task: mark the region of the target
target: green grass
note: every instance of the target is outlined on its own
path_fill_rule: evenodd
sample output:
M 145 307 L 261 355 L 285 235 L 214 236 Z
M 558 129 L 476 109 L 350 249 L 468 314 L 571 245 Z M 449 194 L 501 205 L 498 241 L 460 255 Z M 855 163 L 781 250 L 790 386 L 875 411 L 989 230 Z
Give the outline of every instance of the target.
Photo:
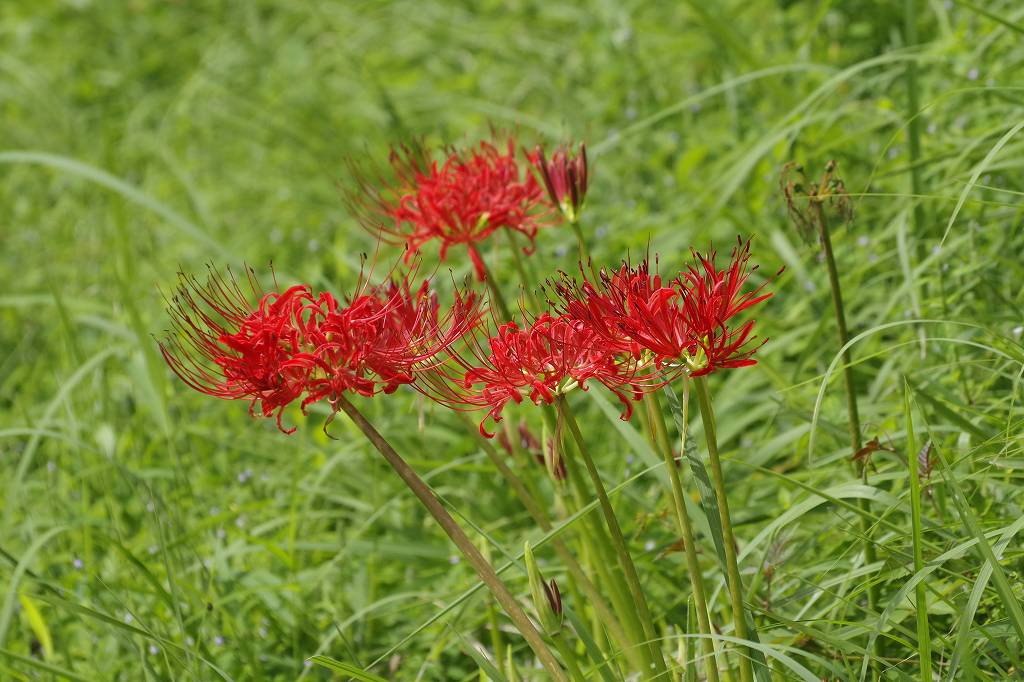
M 751 234 L 762 275 L 787 267 L 757 319 L 768 342 L 756 367 L 710 376 L 741 571 L 763 654 L 779 679 L 921 679 L 919 652 L 929 652 L 936 679 L 1006 680 L 1022 674 L 1024 403 L 1024 164 L 1023 9 L 1014 1 L 916 3 L 917 46 L 905 47 L 903 3 L 862 0 L 555 4 L 547 2 L 130 2 L 6 0 L 0 14 L 0 679 L 382 679 L 469 680 L 497 667 L 485 595 L 474 575 L 378 457 L 344 418 L 321 431 L 327 413 L 284 415 L 299 431 L 288 438 L 236 405 L 192 394 L 164 368 L 153 339 L 168 325 L 162 298 L 180 268 L 200 272 L 206 263 L 274 265 L 277 281 L 347 291 L 375 243 L 347 213 L 336 184 L 347 181 L 346 156 L 385 156 L 389 145 L 418 135 L 433 141 L 474 141 L 494 126 L 517 129 L 522 142 L 586 139 L 595 166 L 582 226 L 598 263 L 657 250 L 663 272 L 681 266 L 689 250 Z M 519 550 L 528 539 L 546 576 L 569 583 L 557 555 L 460 419 L 404 393 L 359 404 L 484 546 L 524 605 L 530 593 Z M 699 653 L 666 471 L 634 425 L 620 423 L 614 399 L 596 389 L 572 401 L 634 557 L 665 651 Z M 826 270 L 789 224 L 777 184 L 783 163 L 798 159 L 813 176 L 833 157 L 855 204 L 854 222 L 832 230 L 851 336 L 863 432 L 896 450 L 877 452 L 865 485 L 850 466 L 846 408 Z M 728 592 L 694 479 L 683 473 L 719 642 L 732 642 Z M 577 242 L 568 228 L 543 232 L 528 266 L 541 275 L 572 266 Z M 516 464 L 573 548 L 582 522 L 565 509 L 543 469 Z M 525 645 L 498 615 L 499 638 L 525 680 L 534 674 Z M 906 459 L 929 439 L 934 443 L 932 477 L 913 486 Z M 517 267 L 502 239 L 487 256 L 512 297 Z M 567 612 L 590 628 L 594 620 L 577 595 L 564 588 Z M 537 410 L 508 410 L 508 419 L 541 428 Z M 469 274 L 469 261 L 454 249 L 445 266 Z M 863 563 L 865 525 L 879 560 Z M 866 610 L 868 584 L 878 588 L 876 611 Z M 908 110 L 910 74 L 920 112 Z M 704 443 L 696 411 L 688 428 Z M 917 437 L 908 451 L 910 408 Z

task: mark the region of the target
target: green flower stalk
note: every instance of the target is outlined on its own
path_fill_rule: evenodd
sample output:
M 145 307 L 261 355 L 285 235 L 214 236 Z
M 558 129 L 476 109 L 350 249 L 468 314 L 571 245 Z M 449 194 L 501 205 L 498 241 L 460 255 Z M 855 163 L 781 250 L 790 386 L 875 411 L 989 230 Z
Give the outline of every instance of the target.
M 852 208 L 843 181 L 835 174 L 836 163 L 830 160 L 818 182 L 809 182 L 801 166 L 789 164 L 783 172 L 782 189 L 790 217 L 806 241 L 819 241 L 828 273 L 838 344 L 842 350 L 843 374 L 847 405 L 848 427 L 852 458 L 856 461 L 863 445 L 853 365 L 852 350 L 848 347 L 849 335 L 838 268 L 835 260 L 826 206 L 847 223 L 852 219 Z M 865 563 L 869 565 L 878 561 L 869 518 L 869 502 L 862 498 L 857 501 L 861 512 L 860 521 Z M 878 585 L 870 579 L 867 583 L 867 605 L 869 613 L 875 613 L 879 602 Z M 873 664 L 877 675 L 877 661 L 883 657 L 881 639 L 876 639 L 874 652 L 876 660 Z M 859 474 L 866 485 L 867 481 L 869 457 L 861 461 Z M 788 180 L 790 173 L 798 175 L 796 180 Z

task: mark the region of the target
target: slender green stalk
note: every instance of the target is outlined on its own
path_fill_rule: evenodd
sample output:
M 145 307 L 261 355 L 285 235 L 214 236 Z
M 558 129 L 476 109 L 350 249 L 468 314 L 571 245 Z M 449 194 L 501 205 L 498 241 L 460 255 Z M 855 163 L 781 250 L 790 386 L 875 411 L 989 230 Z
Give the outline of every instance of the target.
M 609 532 L 605 524 L 599 523 L 588 515 L 581 517 L 582 538 L 590 559 L 592 568 L 608 592 L 614 610 L 619 616 L 630 642 L 624 650 L 637 671 L 649 669 L 651 665 L 649 647 L 645 645 L 646 637 L 633 603 L 629 597 L 629 590 L 622 570 L 613 570 L 618 563 Z M 576 466 L 565 466 L 572 496 L 566 499 L 573 514 L 588 506 L 587 488 Z M 553 407 L 545 405 L 542 414 L 557 443 L 561 442 L 563 420 L 559 420 L 557 412 Z
M 581 268 L 586 268 L 594 279 L 594 281 L 598 281 L 598 274 L 595 268 L 578 219 L 569 222 L 571 227 L 577 240 L 580 265 Z
M 550 542 L 576 584 L 583 592 L 599 616 L 603 626 L 607 628 L 623 647 L 628 646 L 628 641 L 617 618 L 593 582 L 587 577 L 582 568 L 561 538 L 555 537 Z M 552 524 L 544 509 L 538 503 L 525 484 L 508 466 L 490 442 L 481 439 L 480 444 L 485 453 L 505 480 L 512 488 L 533 520 L 544 533 L 552 531 Z M 471 428 L 476 431 L 475 425 L 463 414 L 464 418 L 468 420 Z
M 564 397 L 559 397 L 557 401 L 559 411 L 568 427 L 583 460 L 596 492 L 611 538 L 616 553 L 643 629 L 654 667 L 653 671 L 644 671 L 648 676 L 653 672 L 656 677 L 667 673 L 665 662 L 656 638 L 651 614 L 642 590 L 637 572 L 619 524 L 598 471 L 586 445 L 574 416 Z
M 613 570 L 617 562 L 608 532 L 603 525 L 592 521 L 590 517 L 583 517 L 582 522 L 582 537 L 591 559 L 593 568 L 602 584 L 607 588 L 614 611 L 618 614 L 629 643 L 624 650 L 635 670 L 640 671 L 650 668 L 653 664 L 643 627 L 640 622 L 634 604 L 629 597 L 629 589 L 624 579 L 622 571 Z M 575 508 L 571 511 L 576 512 L 586 506 L 585 486 L 575 466 L 566 466 Z
M 591 565 L 600 582 L 607 590 L 614 610 L 624 629 L 627 643 L 624 647 L 624 652 L 634 670 L 642 671 L 653 667 L 645 634 L 636 611 L 635 606 L 629 595 L 629 589 L 620 571 L 614 570 L 617 563 L 614 551 L 609 545 L 607 533 L 601 533 L 602 525 L 587 526 L 583 536 L 586 547 L 590 554 Z M 574 490 L 575 503 L 574 514 L 587 505 L 580 492 L 581 488 L 577 486 Z
M 840 348 L 846 348 L 842 355 L 844 380 L 847 403 L 849 433 L 852 453 L 856 454 L 862 448 L 862 437 L 853 371 L 852 352 L 847 346 L 849 339 L 839 275 L 834 256 L 828 223 L 822 202 L 811 200 L 816 214 L 820 238 L 827 268 Z M 871 536 L 871 526 L 868 500 L 859 497 L 858 504 L 862 512 L 859 516 L 864 549 L 865 564 L 870 565 L 877 561 L 876 549 Z M 867 584 L 868 612 L 872 614 L 876 612 L 879 599 L 877 584 L 869 580 Z M 866 459 L 862 463 L 860 472 L 863 482 L 867 484 L 868 464 Z M 880 638 L 875 640 L 875 654 L 876 660 L 882 657 L 882 643 Z M 877 665 L 873 662 L 873 668 L 877 670 Z
M 731 522 L 723 472 L 718 451 L 716 427 L 711 401 L 705 377 L 699 377 L 694 380 L 694 385 L 708 448 L 712 477 L 724 539 L 724 545 L 729 593 L 736 637 L 743 640 L 748 638 L 743 600 L 743 588 L 738 566 L 735 538 Z M 740 677 L 743 682 L 752 682 L 754 676 L 748 651 L 741 651 L 740 660 Z
M 562 657 L 570 676 L 574 682 L 585 682 L 586 679 L 580 669 L 577 655 L 570 642 L 568 642 L 563 631 L 552 636 L 552 640 Z
M 919 95 L 917 79 L 917 61 L 911 58 L 906 64 L 907 107 L 909 154 L 909 165 L 911 177 L 911 190 L 914 197 L 913 222 L 913 234 L 920 235 L 925 224 L 924 209 L 920 198 L 924 195 L 921 175 L 921 151 L 920 134 Z M 904 42 L 907 47 L 913 47 L 918 43 L 917 26 L 917 0 L 904 0 Z
M 589 251 L 578 220 L 570 221 L 570 225 L 577 240 L 579 258 L 582 265 L 586 265 L 591 261 Z
M 343 393 L 337 396 L 336 405 L 345 412 L 424 506 L 466 558 L 525 639 L 551 677 L 559 682 L 569 682 L 565 672 L 552 652 L 505 584 L 458 524 L 451 516 L 426 484 Z
M 713 639 L 709 636 L 712 632 L 701 570 L 696 552 L 695 536 L 685 503 L 684 493 L 662 413 L 655 392 L 645 397 L 648 414 L 656 435 L 656 440 L 663 455 L 669 477 L 676 519 L 683 539 L 687 568 L 691 584 L 699 631 L 703 635 L 701 643 L 705 656 L 704 665 L 707 679 L 711 682 L 718 682 L 718 672 Z M 687 383 L 684 393 L 682 423 L 685 429 L 680 435 L 681 452 L 685 452 L 687 415 L 689 392 Z
M 488 289 L 490 299 L 496 307 L 502 322 L 511 321 L 512 319 L 507 303 L 495 279 L 491 270 L 487 265 L 481 253 L 480 260 L 485 276 L 485 283 Z
M 910 386 L 905 381 L 904 388 L 905 397 L 906 443 L 906 453 L 910 477 L 910 491 L 914 572 L 919 572 L 924 569 L 923 552 L 922 513 L 920 472 L 914 434 L 910 395 Z M 931 642 L 928 618 L 927 596 L 925 583 L 921 580 L 915 587 L 915 599 L 920 675 L 921 682 L 932 682 L 931 664 Z
M 503 231 L 507 234 L 515 265 L 525 295 L 534 312 L 542 309 L 533 286 L 537 279 L 529 276 L 528 276 L 519 246 L 517 245 L 514 231 L 507 229 Z

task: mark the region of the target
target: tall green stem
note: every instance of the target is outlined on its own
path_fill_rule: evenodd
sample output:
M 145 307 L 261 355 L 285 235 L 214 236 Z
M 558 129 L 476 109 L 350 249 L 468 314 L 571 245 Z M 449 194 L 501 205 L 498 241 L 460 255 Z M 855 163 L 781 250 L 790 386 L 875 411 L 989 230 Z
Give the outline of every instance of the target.
M 510 230 L 504 230 L 508 237 L 509 242 L 513 255 L 514 262 L 525 296 L 532 307 L 534 311 L 540 311 L 541 307 L 535 291 L 533 287 L 536 283 L 536 278 L 528 276 L 519 246 L 517 245 L 514 231 Z
M 568 669 L 573 682 L 585 682 L 586 679 L 580 669 L 576 653 L 573 649 L 572 645 L 566 638 L 563 631 L 551 636 L 553 641 Z
M 623 647 L 629 645 L 622 628 L 611 609 L 594 584 L 586 575 L 561 538 L 556 537 L 551 540 L 553 547 L 574 580 L 599 615 L 603 626 L 607 628 Z M 552 525 L 545 511 L 538 503 L 525 484 L 508 466 L 490 442 L 481 439 L 480 443 L 486 454 L 523 504 L 530 516 L 545 534 L 552 530 Z M 466 416 L 462 414 L 473 431 L 478 430 Z
M 653 672 L 656 677 L 667 673 L 664 659 L 656 640 L 651 614 L 642 590 L 637 572 L 605 488 L 573 414 L 564 397 L 559 397 L 557 401 L 558 408 L 576 444 L 595 489 L 615 550 L 647 641 L 654 667 L 654 671 L 645 671 L 648 676 Z
M 341 393 L 335 404 L 345 412 L 424 506 L 466 558 L 533 650 L 544 667 L 554 680 L 561 682 L 570 681 L 557 659 L 507 587 L 469 538 L 434 495 L 427 485 L 351 402 Z
M 592 568 L 605 588 L 628 642 L 623 649 L 635 671 L 649 670 L 653 664 L 643 628 L 638 618 L 635 607 L 628 596 L 629 589 L 625 582 L 622 571 L 613 570 L 617 562 L 608 531 L 604 525 L 594 521 L 588 514 L 580 518 L 582 540 L 588 553 Z M 576 466 L 566 466 L 569 487 L 572 492 L 571 501 L 575 506 L 571 511 L 578 512 L 587 506 L 586 487 Z M 554 409 L 545 405 L 542 411 L 543 418 L 558 442 L 559 438 L 558 418 Z
M 920 198 L 923 194 L 923 186 L 921 178 L 921 162 L 919 99 L 917 76 L 917 59 L 909 59 L 906 68 L 908 135 L 910 161 L 911 187 L 914 197 L 913 224 L 914 234 L 919 234 L 925 223 L 923 212 L 923 205 Z M 904 0 L 904 42 L 907 47 L 913 47 L 918 43 L 916 13 L 918 0 Z
M 906 428 L 906 453 L 910 477 L 910 491 L 914 573 L 919 573 L 924 569 L 921 491 L 921 486 L 918 456 L 915 441 L 910 396 L 910 385 L 904 382 L 904 396 Z M 932 682 L 931 648 L 926 587 L 923 580 L 916 585 L 915 592 L 920 678 L 922 682 Z
M 578 219 L 569 222 L 577 241 L 581 269 L 585 267 L 589 271 L 595 282 L 598 281 L 598 275 L 595 268 Z
M 710 396 L 705 377 L 699 377 L 694 380 L 694 386 L 706 438 L 713 482 L 724 539 L 724 547 L 730 599 L 736 637 L 742 640 L 748 639 L 743 598 L 743 589 L 737 561 L 736 544 L 730 516 L 724 478 L 718 451 L 716 427 Z M 753 673 L 749 653 L 742 650 L 740 658 L 740 674 L 742 682 L 753 682 Z
M 590 260 L 590 255 L 581 228 L 578 221 L 574 220 L 569 223 L 577 240 L 578 250 L 581 265 L 586 265 Z
M 714 642 L 710 636 L 712 632 L 702 576 L 696 552 L 695 538 L 685 502 L 684 494 L 679 474 L 673 454 L 662 412 L 657 400 L 657 394 L 651 393 L 645 400 L 649 417 L 654 429 L 659 447 L 663 454 L 670 481 L 671 490 L 677 523 L 682 534 L 687 565 L 695 606 L 699 630 L 702 635 L 702 647 L 704 651 L 706 676 L 709 682 L 717 682 L 718 678 Z M 689 394 L 688 385 L 684 393 L 682 422 L 684 431 L 680 433 L 681 453 L 685 457 L 687 413 Z
M 512 320 L 508 306 L 504 297 L 498 285 L 493 276 L 492 270 L 488 267 L 481 254 L 479 258 L 481 266 L 484 272 L 485 281 L 490 297 L 496 307 L 503 323 Z
M 855 455 L 862 447 L 862 437 L 853 371 L 852 352 L 847 346 L 849 338 L 839 277 L 832 246 L 829 227 L 822 202 L 812 200 L 818 223 L 819 233 L 828 274 L 840 348 L 846 348 L 842 353 L 843 371 L 847 402 L 849 434 L 852 452 Z M 877 561 L 876 547 L 870 537 L 871 529 L 868 500 L 859 497 L 858 505 L 862 513 L 859 514 L 865 561 L 869 565 Z M 878 586 L 872 581 L 867 582 L 868 611 L 873 614 L 878 604 Z M 868 464 L 866 458 L 861 465 L 860 473 L 863 481 L 867 484 Z M 875 651 L 876 659 L 880 658 L 882 653 L 881 637 L 875 640 Z

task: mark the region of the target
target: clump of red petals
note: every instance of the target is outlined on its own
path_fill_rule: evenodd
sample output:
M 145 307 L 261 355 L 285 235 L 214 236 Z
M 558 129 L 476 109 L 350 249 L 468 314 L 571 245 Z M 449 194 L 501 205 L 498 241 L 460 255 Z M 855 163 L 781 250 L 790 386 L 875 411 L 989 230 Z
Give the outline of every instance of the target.
M 465 244 L 479 280 L 486 279 L 486 270 L 476 245 L 499 229 L 509 229 L 527 236 L 532 250 L 538 228 L 543 226 L 550 210 L 544 210 L 542 189 L 534 176 L 525 169 L 516 154 L 515 141 L 510 137 L 503 143 L 499 140 L 480 142 L 478 146 L 462 150 L 450 150 L 443 161 L 430 160 L 430 153 L 417 147 L 403 147 L 392 150 L 389 160 L 394 176 L 390 183 L 380 179 L 371 182 L 357 170 L 357 185 L 349 195 L 349 200 L 364 227 L 387 241 L 406 246 L 406 260 L 411 258 L 427 243 L 438 241 L 442 261 L 452 246 Z
M 536 404 L 553 404 L 557 397 L 576 387 L 586 391 L 591 380 L 601 383 L 618 397 L 624 405 L 623 419 L 629 419 L 632 413 L 630 398 L 637 399 L 650 387 L 650 378 L 631 356 L 620 354 L 585 322 L 566 316 L 555 316 L 545 313 L 521 326 L 515 322 L 503 323 L 494 335 L 484 342 L 477 339 L 467 345 L 470 357 L 453 356 L 456 368 L 462 368 L 461 376 L 448 366 L 433 375 L 431 397 L 451 407 L 469 409 L 485 408 L 488 412 L 480 425 L 481 434 L 489 438 L 494 436 L 484 428 L 487 418 L 499 423 L 503 410 L 509 402 L 520 403 L 526 398 Z
M 679 304 L 680 293 L 673 282 L 667 282 L 656 272 L 651 272 L 649 262 L 645 259 L 635 266 L 626 261 L 616 270 L 601 270 L 597 275 L 597 282 L 591 282 L 583 273 L 582 280 L 577 280 L 564 273 L 549 286 L 557 298 L 550 303 L 562 313 L 584 322 L 617 350 L 630 353 L 637 358 L 653 359 L 656 364 L 681 355 L 690 344 L 689 329 Z
M 700 376 L 722 369 L 757 364 L 752 357 L 765 340 L 755 345 L 754 319 L 738 325 L 732 318 L 773 295 L 761 293 L 767 282 L 747 291 L 746 284 L 754 268 L 750 267 L 750 241 L 737 243 L 727 267 L 719 271 L 716 265 L 717 251 L 703 254 L 693 251 L 694 262 L 669 282 L 651 271 L 647 259 L 636 266 L 625 263 L 615 271 L 602 271 L 594 283 L 584 276 L 581 282 L 564 275 L 550 286 L 556 296 L 552 305 L 562 313 L 582 321 L 610 345 L 641 360 L 669 370 L 687 371 L 690 376 Z
M 303 394 L 315 361 L 303 336 L 303 309 L 314 300 L 307 286 L 295 286 L 282 293 L 262 293 L 251 270 L 247 269 L 249 292 L 245 291 L 229 272 L 226 277 L 211 269 L 205 285 L 194 277 L 179 273 L 179 285 L 169 302 L 172 330 L 160 345 L 162 355 L 175 374 L 190 387 L 205 394 L 225 399 L 246 399 L 250 401 L 250 413 L 270 417 L 275 414 L 280 428 L 282 409 Z
M 704 255 L 693 250 L 694 261 L 675 281 L 676 288 L 680 291 L 684 317 L 689 328 L 693 345 L 689 351 L 689 358 L 703 358 L 703 364 L 692 365 L 691 376 L 701 376 L 720 369 L 755 365 L 757 361 L 751 357 L 768 339 L 755 343 L 757 337 L 753 333 L 755 320 L 751 319 L 739 324 L 732 320 L 737 315 L 771 297 L 772 293 L 761 293 L 770 279 L 753 288 L 746 288 L 748 279 L 757 266 L 750 267 L 750 241 L 739 241 L 733 249 L 728 265 L 719 271 L 716 264 L 717 252 L 713 249 Z
M 584 201 L 588 186 L 588 169 L 585 145 L 581 142 L 578 153 L 574 155 L 566 145 L 559 146 L 548 161 L 541 146 L 536 147 L 530 159 L 541 178 L 552 204 L 560 210 L 563 215 L 571 224 L 578 220 Z
M 284 408 L 301 398 L 301 409 L 323 399 L 332 404 L 345 391 L 370 397 L 379 392 L 391 393 L 401 385 L 414 383 L 419 373 L 431 368 L 449 349 L 481 322 L 483 305 L 477 294 L 457 292 L 453 305 L 442 314 L 436 296 L 426 281 L 414 291 L 407 279 L 373 287 L 363 286 L 343 305 L 327 291 L 315 296 L 309 286 L 298 285 L 282 293 L 262 293 L 251 270 L 247 270 L 250 291 L 245 292 L 233 277 L 212 271 L 205 284 L 183 273 L 169 306 L 173 328 L 159 348 L 171 369 L 192 389 L 220 398 L 250 400 L 250 414 L 268 417 L 275 415 L 282 431 L 281 418 Z
M 426 281 L 413 293 L 407 279 L 400 283 L 388 282 L 356 296 L 344 307 L 328 294 L 323 294 L 313 310 L 314 328 L 310 336 L 314 346 L 318 370 L 308 383 L 303 407 L 347 391 L 369 397 L 379 392 L 392 393 L 401 385 L 413 383 L 417 373 L 431 368 L 445 350 L 465 336 L 481 320 L 480 301 L 474 292 L 456 293 L 455 301 L 445 314 L 441 315 L 437 296 Z

